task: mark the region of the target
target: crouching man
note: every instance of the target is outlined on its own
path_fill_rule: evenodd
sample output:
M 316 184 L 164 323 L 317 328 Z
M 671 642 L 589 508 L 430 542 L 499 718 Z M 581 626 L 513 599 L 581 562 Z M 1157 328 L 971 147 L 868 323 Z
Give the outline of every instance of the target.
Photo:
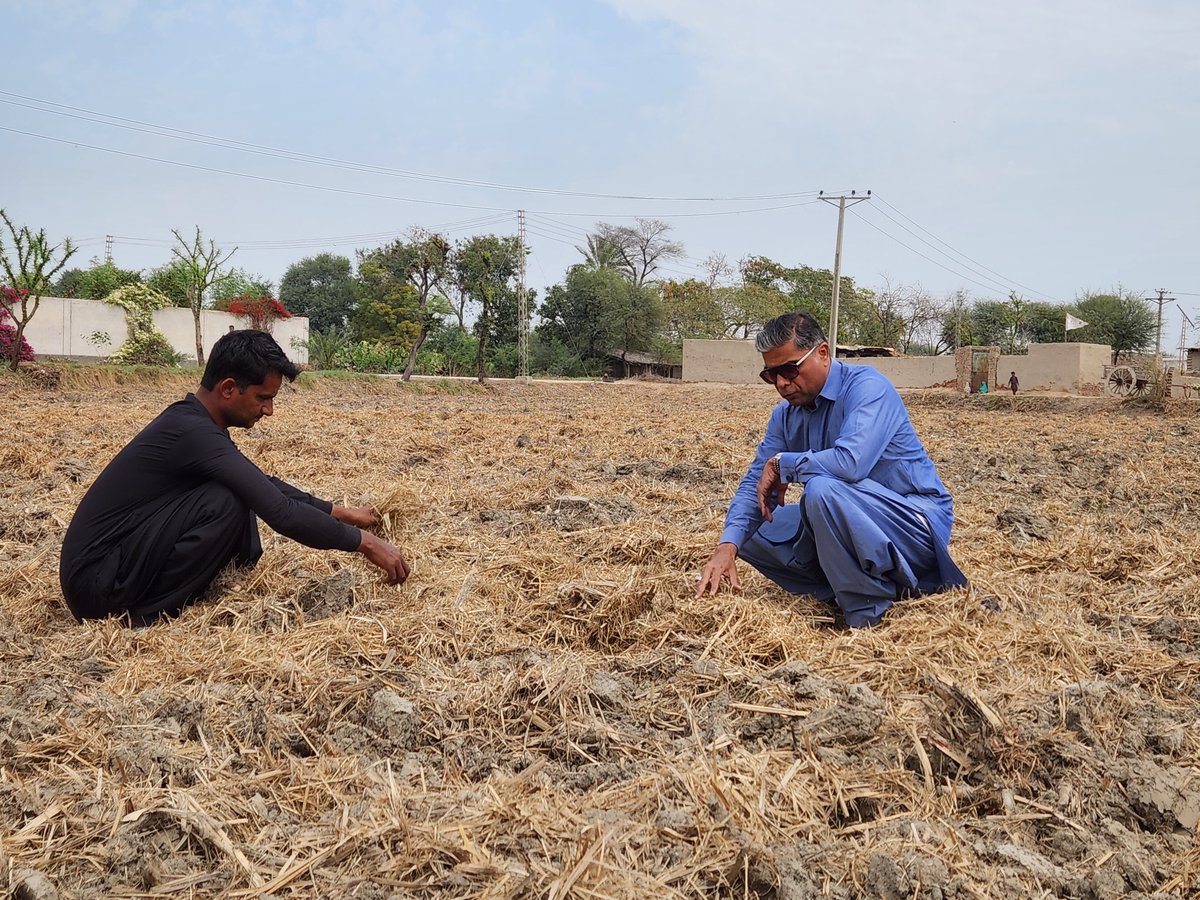
M 360 552 L 383 571 L 389 585 L 405 581 L 410 570 L 400 550 L 366 530 L 379 521 L 373 509 L 339 507 L 265 474 L 239 451 L 227 432 L 230 427 L 249 428 L 273 411 L 273 402 L 285 378 L 294 380 L 299 371 L 270 335 L 256 330 L 227 332 L 214 346 L 197 391 L 167 408 L 114 457 L 84 496 L 67 530 L 60 559 L 60 582 L 68 606 L 78 620 L 126 614 L 134 624 L 147 624 L 164 615 L 171 617 L 202 595 L 221 569 L 231 561 L 252 567 L 262 554 L 257 517 L 276 531 L 312 548 Z
M 755 457 L 731 502 L 721 539 L 699 578 L 695 594 L 715 593 L 723 580 L 740 589 L 735 560 L 739 557 L 786 590 L 836 604 L 850 627 L 875 626 L 894 602 L 907 596 L 936 592 L 968 583 L 947 552 L 953 520 L 952 501 L 914 430 L 901 398 L 888 380 L 876 370 L 831 359 L 825 335 L 813 316 L 797 311 L 770 320 L 755 340 L 765 364 L 759 376 L 775 388 L 783 400 L 773 411 Z M 790 485 L 803 485 L 799 502 L 784 505 L 785 495 Z

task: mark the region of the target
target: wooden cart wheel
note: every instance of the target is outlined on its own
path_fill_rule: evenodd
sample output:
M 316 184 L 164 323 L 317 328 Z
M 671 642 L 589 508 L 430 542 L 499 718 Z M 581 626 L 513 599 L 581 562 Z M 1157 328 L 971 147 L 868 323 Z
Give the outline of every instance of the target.
M 1105 382 L 1106 390 L 1109 395 L 1123 397 L 1131 396 L 1137 387 L 1138 378 L 1132 367 L 1125 365 L 1120 365 L 1112 368 L 1106 377 Z

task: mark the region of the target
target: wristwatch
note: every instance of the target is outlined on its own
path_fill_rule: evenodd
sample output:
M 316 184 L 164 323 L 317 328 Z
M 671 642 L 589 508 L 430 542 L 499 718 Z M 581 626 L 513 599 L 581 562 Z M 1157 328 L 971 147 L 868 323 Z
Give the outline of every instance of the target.
M 782 480 L 781 458 L 782 458 L 783 452 L 779 452 L 774 455 L 771 459 L 775 464 L 777 472 Z

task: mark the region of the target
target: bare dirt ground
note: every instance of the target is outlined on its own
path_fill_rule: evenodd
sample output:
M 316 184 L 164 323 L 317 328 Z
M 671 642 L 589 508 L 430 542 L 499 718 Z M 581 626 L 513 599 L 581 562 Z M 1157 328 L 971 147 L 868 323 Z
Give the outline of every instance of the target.
M 311 551 L 267 532 L 260 566 L 223 575 L 211 598 L 172 622 L 134 631 L 116 622 L 74 624 L 57 590 L 58 546 L 77 501 L 103 465 L 139 428 L 191 386 L 186 381 L 91 385 L 78 373 L 50 386 L 0 379 L 7 416 L 0 451 L 0 895 L 18 897 L 690 897 L 855 898 L 1194 897 L 1200 894 L 1200 575 L 1200 471 L 1195 462 L 1200 425 L 1191 406 L 1158 413 L 1098 400 L 912 395 L 912 416 L 957 503 L 953 552 L 975 587 L 903 603 L 869 633 L 835 629 L 821 604 L 788 595 L 743 568 L 744 591 L 696 601 L 691 590 L 774 399 L 769 389 L 664 385 L 507 385 L 491 389 L 330 382 L 284 390 L 274 417 L 235 439 L 261 467 L 332 499 L 380 503 L 415 569 L 407 585 L 388 589 L 360 556 Z

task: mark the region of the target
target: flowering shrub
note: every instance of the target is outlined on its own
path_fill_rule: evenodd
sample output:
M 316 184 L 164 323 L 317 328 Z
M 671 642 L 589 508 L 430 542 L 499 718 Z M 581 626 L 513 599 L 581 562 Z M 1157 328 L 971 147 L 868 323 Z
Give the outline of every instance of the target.
M 281 301 L 266 293 L 256 297 L 245 295 L 233 298 L 229 304 L 229 312 L 233 315 L 249 319 L 251 329 L 271 332 L 276 321 L 291 318 L 293 314 L 285 308 Z
M 162 333 L 153 324 L 153 311 L 173 305 L 168 297 L 154 289 L 142 284 L 134 284 L 119 288 L 108 295 L 104 302 L 119 306 L 125 310 L 128 333 L 127 339 L 109 359 L 117 363 L 165 366 L 176 366 L 181 357 Z
M 0 286 L 0 358 L 8 360 L 13 359 L 13 344 L 16 334 L 16 328 L 6 322 L 11 318 L 11 310 L 21 303 L 28 292 L 24 290 L 18 290 L 5 286 Z M 35 357 L 33 349 L 22 335 L 17 357 L 18 361 L 33 361 Z

